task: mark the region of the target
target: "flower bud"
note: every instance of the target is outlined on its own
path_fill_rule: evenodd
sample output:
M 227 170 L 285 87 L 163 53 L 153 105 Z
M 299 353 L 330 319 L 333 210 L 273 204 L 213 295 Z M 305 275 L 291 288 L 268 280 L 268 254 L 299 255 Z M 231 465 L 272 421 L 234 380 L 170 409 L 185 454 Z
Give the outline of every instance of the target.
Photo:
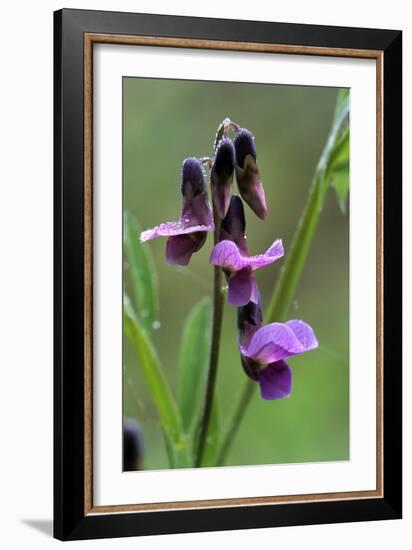
M 229 138 L 223 138 L 218 144 L 211 171 L 211 184 L 214 203 L 218 214 L 221 219 L 225 217 L 229 207 L 235 166 L 235 151 L 233 143 Z
M 251 301 L 247 304 L 237 308 L 237 323 L 239 339 L 243 346 L 247 344 L 254 333 L 261 327 L 263 319 L 260 299 L 260 295 L 259 295 L 257 304 Z
M 140 470 L 142 467 L 143 449 L 142 434 L 138 424 L 135 420 L 125 417 L 123 425 L 123 471 L 131 471 Z
M 184 160 L 182 168 L 181 185 L 181 192 L 184 198 L 190 200 L 193 198 L 206 191 L 206 187 L 202 163 L 196 158 L 192 157 Z
M 245 201 L 259 218 L 265 219 L 267 215 L 267 208 L 264 190 L 260 178 L 258 167 L 256 161 L 256 149 L 254 139 L 250 131 L 242 128 L 237 134 L 234 141 L 236 156 L 236 178 L 240 194 Z
M 227 213 L 221 224 L 220 240 L 230 240 L 234 242 L 242 253 L 248 254 L 246 243 L 245 231 L 246 225 L 243 203 L 239 196 L 235 195 L 232 195 Z
M 262 326 L 263 318 L 259 294 L 258 304 L 251 302 L 244 306 L 238 307 L 237 312 L 237 322 L 239 339 L 239 343 L 243 346 L 248 346 L 253 335 Z M 241 354 L 241 363 L 244 370 L 248 377 L 256 381 L 258 380 L 258 371 L 259 367 L 256 362 Z
M 196 158 L 188 158 L 183 162 L 182 171 L 181 190 L 183 197 L 182 220 L 184 224 L 192 225 L 209 225 L 210 223 L 212 214 L 208 199 L 206 186 L 202 163 Z

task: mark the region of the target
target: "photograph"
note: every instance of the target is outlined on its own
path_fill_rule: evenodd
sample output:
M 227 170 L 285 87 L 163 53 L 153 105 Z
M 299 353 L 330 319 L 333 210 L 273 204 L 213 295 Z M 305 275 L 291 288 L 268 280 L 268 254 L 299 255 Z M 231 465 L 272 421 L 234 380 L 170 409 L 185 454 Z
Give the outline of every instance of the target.
M 334 462 L 350 460 L 349 339 L 349 243 L 350 89 L 334 87 L 134 77 L 122 76 L 123 263 L 123 471 Z

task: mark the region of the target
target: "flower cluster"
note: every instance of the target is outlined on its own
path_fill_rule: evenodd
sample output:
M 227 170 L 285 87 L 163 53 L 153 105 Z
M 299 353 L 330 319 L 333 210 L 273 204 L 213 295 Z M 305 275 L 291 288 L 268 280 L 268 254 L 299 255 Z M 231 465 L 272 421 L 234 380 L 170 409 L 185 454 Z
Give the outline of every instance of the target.
M 246 224 L 243 200 L 260 219 L 264 220 L 268 213 L 265 195 L 258 168 L 255 142 L 251 132 L 226 119 L 221 126 L 222 134 L 217 144 L 213 160 L 190 158 L 184 160 L 181 177 L 182 211 L 179 221 L 165 223 L 143 232 L 140 238 L 144 241 L 163 236 L 167 237 L 166 248 L 166 261 L 171 264 L 187 265 L 192 255 L 204 245 L 208 232 L 215 232 L 215 244 L 210 257 L 210 263 L 221 268 L 226 276 L 228 287 L 228 302 L 238 308 L 238 327 L 241 361 L 246 374 L 259 384 L 262 397 L 266 399 L 275 399 L 290 396 L 292 381 L 291 368 L 284 362 L 287 358 L 316 348 L 318 344 L 310 326 L 299 320 L 263 325 L 260 294 L 254 272 L 280 259 L 284 254 L 282 242 L 279 238 L 262 254 L 250 255 L 246 242 Z M 210 163 L 210 182 L 214 211 L 210 207 L 203 168 L 205 160 Z M 235 177 L 240 196 L 231 193 Z M 236 130 L 233 141 L 229 136 L 229 128 Z

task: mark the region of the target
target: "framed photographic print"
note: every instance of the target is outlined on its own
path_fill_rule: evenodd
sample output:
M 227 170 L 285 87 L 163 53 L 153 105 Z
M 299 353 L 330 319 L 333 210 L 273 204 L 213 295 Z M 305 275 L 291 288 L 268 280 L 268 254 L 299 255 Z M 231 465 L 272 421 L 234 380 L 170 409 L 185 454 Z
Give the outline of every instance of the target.
M 71 10 L 55 12 L 55 537 L 64 540 L 401 518 L 401 433 L 401 140 L 402 56 L 400 31 Z

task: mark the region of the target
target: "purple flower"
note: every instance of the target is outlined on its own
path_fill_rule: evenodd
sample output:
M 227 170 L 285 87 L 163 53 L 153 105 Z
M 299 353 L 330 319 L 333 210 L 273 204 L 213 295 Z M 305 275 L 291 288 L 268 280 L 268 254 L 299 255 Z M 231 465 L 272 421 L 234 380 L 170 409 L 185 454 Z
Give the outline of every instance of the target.
M 238 310 L 239 344 L 243 368 L 248 376 L 259 383 L 262 398 L 272 400 L 290 396 L 292 385 L 292 370 L 284 360 L 290 357 L 318 348 L 318 343 L 311 327 L 303 321 L 297 320 L 292 320 L 285 323 L 273 323 L 260 327 L 262 320 L 260 305 L 250 303 Z
M 254 139 L 250 131 L 246 129 L 241 129 L 237 134 L 234 141 L 236 156 L 236 178 L 240 194 L 245 201 L 259 218 L 265 219 L 267 215 L 267 206 L 263 186 L 260 180 L 259 171 L 256 160 L 256 149 Z
M 219 216 L 222 220 L 226 216 L 229 206 L 235 167 L 235 151 L 233 143 L 229 138 L 223 138 L 218 144 L 211 170 L 211 184 L 214 203 Z
M 142 242 L 159 237 L 168 237 L 166 244 L 166 261 L 170 264 L 187 265 L 193 253 L 198 251 L 206 241 L 207 232 L 214 232 L 213 215 L 208 200 L 203 170 L 201 162 L 195 158 L 188 158 L 183 162 L 181 192 L 183 197 L 181 218 L 177 221 L 167 222 L 141 233 L 140 238 Z
M 246 244 L 245 233 L 245 222 L 243 206 L 241 199 L 235 195 L 231 200 L 228 212 L 222 223 L 221 234 L 221 241 L 217 243 L 211 253 L 210 262 L 215 265 L 222 267 L 228 279 L 228 303 L 237 306 L 247 305 L 250 301 L 257 304 L 259 299 L 259 294 L 253 272 L 256 270 L 272 263 L 284 255 L 282 240 L 276 240 L 264 254 L 250 256 Z

